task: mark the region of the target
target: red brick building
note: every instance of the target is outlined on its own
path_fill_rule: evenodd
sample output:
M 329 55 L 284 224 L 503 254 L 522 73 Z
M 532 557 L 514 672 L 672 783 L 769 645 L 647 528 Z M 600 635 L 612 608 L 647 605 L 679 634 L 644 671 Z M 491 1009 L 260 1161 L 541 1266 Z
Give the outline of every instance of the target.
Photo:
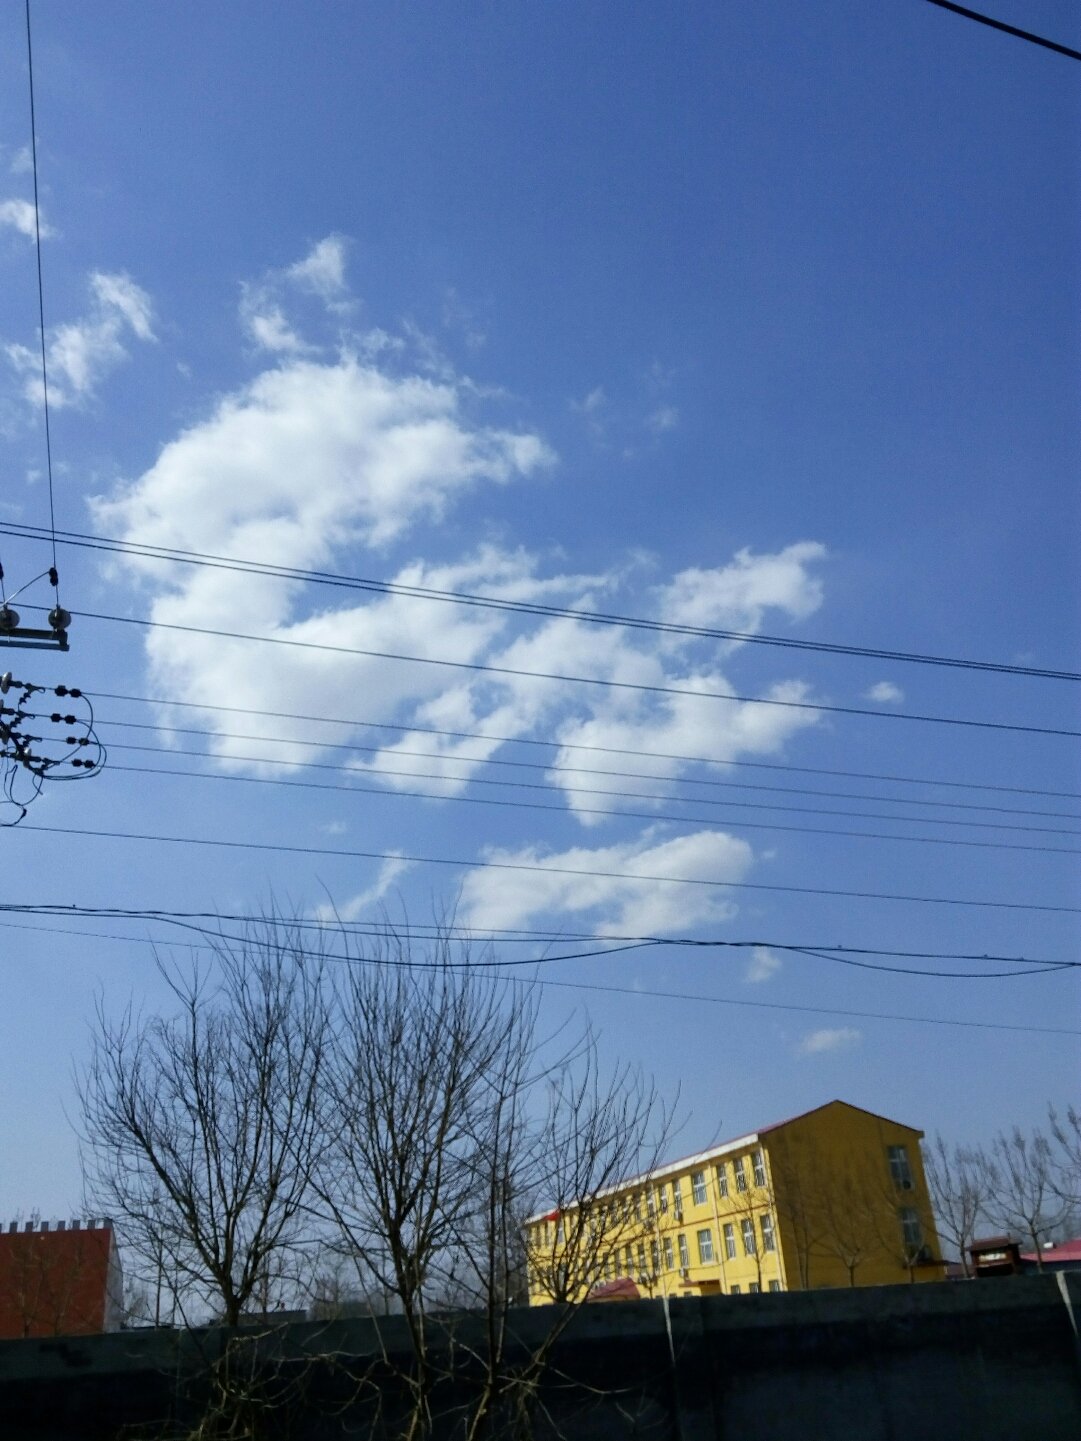
M 23 1223 L 12 1222 L 0 1235 L 0 1339 L 62 1335 L 84 1335 L 119 1329 L 121 1315 L 122 1275 L 114 1232 L 109 1221 L 38 1223 L 31 1221 Z

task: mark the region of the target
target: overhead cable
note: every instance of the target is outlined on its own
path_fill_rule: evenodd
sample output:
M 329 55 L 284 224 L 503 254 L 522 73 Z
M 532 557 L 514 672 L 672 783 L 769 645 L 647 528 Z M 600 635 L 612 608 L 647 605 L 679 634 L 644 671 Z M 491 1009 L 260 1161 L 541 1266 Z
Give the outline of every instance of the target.
M 735 643 L 753 644 L 852 657 L 962 669 L 1033 678 L 1081 681 L 1081 672 L 852 645 L 673 622 L 495 596 L 409 585 L 404 583 L 287 566 L 247 559 L 68 531 L 59 532 L 61 543 L 80 548 L 343 589 L 489 609 L 544 618 L 564 618 L 583 623 Z M 0 522 L 0 532 L 34 539 L 41 533 L 38 527 L 11 521 Z

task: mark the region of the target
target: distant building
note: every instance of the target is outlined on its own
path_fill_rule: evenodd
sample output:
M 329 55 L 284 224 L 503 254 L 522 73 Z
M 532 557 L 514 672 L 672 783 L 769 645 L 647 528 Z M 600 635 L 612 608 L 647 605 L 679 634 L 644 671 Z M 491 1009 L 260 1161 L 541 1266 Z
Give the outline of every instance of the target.
M 10 1223 L 0 1234 L 0 1339 L 93 1334 L 119 1329 L 122 1312 L 122 1273 L 115 1236 L 109 1220 Z
M 1022 1273 L 1028 1274 L 1040 1269 L 1047 1271 L 1081 1271 L 1081 1237 L 1044 1247 L 1039 1254 L 1039 1262 L 1035 1252 L 1022 1252 L 1020 1256 Z
M 584 1206 L 569 1197 L 562 1207 L 530 1217 L 525 1228 L 531 1305 L 560 1300 L 630 1298 L 628 1287 L 608 1290 L 610 1283 L 630 1279 L 641 1296 L 751 1293 L 943 1280 L 944 1268 L 920 1155 L 921 1131 L 836 1100 L 796 1117 L 758 1130 L 610 1187 Z

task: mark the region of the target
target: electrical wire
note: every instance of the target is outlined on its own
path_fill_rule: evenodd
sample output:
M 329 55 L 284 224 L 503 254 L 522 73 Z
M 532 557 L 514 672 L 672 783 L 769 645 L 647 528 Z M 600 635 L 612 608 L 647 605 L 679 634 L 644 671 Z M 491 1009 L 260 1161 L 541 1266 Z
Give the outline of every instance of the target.
M 880 1021 L 1054 1036 L 1081 1037 L 1081 1030 L 1059 1027 L 1047 1027 L 1018 1023 L 981 1021 L 970 1018 L 940 1017 L 904 1014 L 724 997 L 708 994 L 553 979 L 545 975 L 537 978 L 535 984 L 542 988 L 617 995 L 655 1000 L 672 1000 L 688 1003 Z M 101 933 L 68 928 L 31 926 L 26 923 L 0 921 L 0 925 L 16 929 L 116 940 L 137 945 L 154 945 L 150 938 L 117 935 L 103 937 Z M 520 977 L 495 971 L 490 973 L 493 979 L 515 984 L 520 982 Z M 466 966 L 453 966 L 449 969 L 465 970 Z
M 167 547 L 63 530 L 60 534 L 62 544 L 93 550 L 323 586 L 474 607 L 546 618 L 563 618 L 585 623 L 720 641 L 753 644 L 852 657 L 953 668 L 1033 678 L 1081 681 L 1079 672 L 852 645 L 653 620 L 642 617 L 516 600 L 494 596 L 407 585 L 397 582 L 280 565 L 174 547 Z M 39 528 L 18 522 L 0 523 L 0 532 L 32 538 L 40 534 Z
M 1047 854 L 1081 854 L 1081 848 L 978 840 L 955 837 L 893 834 L 748 820 L 741 817 L 680 816 L 650 811 L 576 806 L 574 814 L 601 817 L 613 817 L 683 825 L 711 826 L 721 823 L 736 828 L 930 845 L 953 846 Z M 111 771 L 250 785 L 274 785 L 298 789 L 374 795 L 392 799 L 416 799 L 514 809 L 541 810 L 567 816 L 571 813 L 566 805 L 483 796 L 456 795 L 395 787 L 338 784 L 187 770 L 162 767 L 146 767 L 112 764 Z M 980 822 L 929 820 L 927 824 L 988 825 Z M 1075 835 L 1079 833 L 1035 827 L 1012 827 L 1021 830 L 1047 830 L 1050 834 Z M 864 812 L 830 812 L 826 814 L 848 814 L 863 817 Z
M 545 942 L 607 942 L 614 947 L 645 946 L 696 949 L 767 950 L 819 954 L 825 959 L 869 956 L 908 959 L 990 962 L 1053 969 L 1081 969 L 1081 961 L 986 953 L 899 950 L 874 946 L 812 945 L 759 938 L 745 939 L 599 933 L 561 933 L 484 928 L 483 933 L 451 923 L 410 923 L 407 933 L 432 931 L 432 939 L 448 938 L 488 944 L 508 944 L 507 938 L 526 944 Z M 91 907 L 70 903 L 0 902 L 0 913 L 53 917 L 79 917 L 163 922 L 215 936 L 224 934 L 200 922 L 265 925 L 267 918 L 259 915 L 213 911 L 179 911 L 163 908 Z M 287 931 L 308 929 L 338 935 L 358 927 L 363 935 L 382 936 L 395 929 L 382 922 L 353 922 L 290 916 L 281 922 Z M 248 937 L 231 935 L 228 939 L 245 942 Z M 330 956 L 323 950 L 303 953 Z M 597 952 L 601 955 L 615 953 L 611 949 Z
M 559 740 L 463 731 L 412 724 L 275 711 L 161 697 L 148 697 L 96 691 L 97 699 L 225 714 L 246 715 L 329 726 L 371 729 L 540 748 L 676 762 L 687 765 L 762 770 L 947 788 L 1080 801 L 1081 793 L 952 780 L 936 777 L 914 777 L 883 773 L 869 773 L 794 765 L 786 763 L 717 758 L 589 744 Z M 291 743 L 302 746 L 322 743 L 291 739 Z M 138 727 L 140 723 L 112 721 L 106 723 Z M 524 763 L 492 760 L 492 764 L 510 765 Z M 694 784 L 721 784 L 713 780 L 699 781 Z M 176 729 L 174 733 L 203 734 Z M 360 750 L 377 748 L 354 746 Z M 617 772 L 597 772 L 601 774 L 621 774 Z
M 43 287 L 43 271 L 39 195 L 39 176 L 36 140 L 36 120 L 31 28 L 30 0 L 25 0 L 26 43 L 28 65 L 35 231 L 38 300 L 41 358 L 42 392 L 48 487 L 52 564 L 50 576 L 59 603 L 55 509 L 47 364 Z
M 998 20 L 948 0 L 927 0 L 933 5 L 963 17 L 1075 60 L 1081 61 L 1081 52 L 1070 47 Z
M 361 779 L 371 776 L 452 781 L 479 786 L 534 790 L 561 795 L 587 795 L 683 804 L 776 810 L 945 825 L 963 825 L 982 828 L 1027 830 L 1081 836 L 1080 831 L 1000 822 L 970 821 L 966 819 L 867 813 L 831 809 L 682 795 L 670 792 L 646 792 L 523 781 L 497 777 L 395 769 L 372 765 L 353 765 L 187 749 L 175 746 L 157 746 L 113 741 L 113 750 L 198 759 L 218 763 L 238 763 L 330 772 Z M 710 778 L 672 778 L 660 775 L 459 756 L 449 757 L 463 765 L 507 766 L 539 772 L 645 780 L 672 781 L 676 784 L 858 801 L 1006 815 L 1081 821 L 1081 814 L 904 797 L 897 797 L 714 780 Z M 329 750 L 381 754 L 384 748 L 341 744 L 163 726 L 146 723 L 114 721 L 106 723 L 128 728 L 204 737 L 208 740 L 243 740 Z M 392 756 L 447 761 L 438 753 L 395 750 Z
M 947 716 L 783 699 L 618 680 L 602 677 L 556 673 L 477 662 L 468 662 L 262 635 L 87 611 L 79 612 L 83 619 L 154 629 L 347 656 L 356 656 L 477 673 L 600 687 L 639 694 L 680 696 L 702 700 L 712 700 L 886 720 L 904 721 L 1005 732 L 1081 739 L 1081 731 L 1068 729 Z
M 782 884 L 585 869 L 518 862 L 413 855 L 398 851 L 387 852 L 200 837 L 167 836 L 150 833 L 25 824 L 19 828 L 18 835 L 34 832 L 50 835 L 61 834 L 86 838 L 123 840 L 272 853 L 373 860 L 385 860 L 470 870 L 489 870 L 621 880 L 700 887 L 821 896 L 1061 914 L 1081 914 L 1081 907 L 1033 903 L 844 890 L 837 888 L 791 886 Z

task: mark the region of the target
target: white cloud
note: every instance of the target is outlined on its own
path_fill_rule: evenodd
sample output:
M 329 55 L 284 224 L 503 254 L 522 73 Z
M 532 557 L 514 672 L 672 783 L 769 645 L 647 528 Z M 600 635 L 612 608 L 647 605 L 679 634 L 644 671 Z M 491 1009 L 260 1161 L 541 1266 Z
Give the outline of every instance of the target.
M 32 203 L 19 199 L 0 200 L 0 227 L 11 227 L 30 240 L 34 240 L 36 236 L 35 211 Z M 42 219 L 40 225 L 40 232 L 43 239 L 55 233 Z
M 459 913 L 468 925 L 479 929 L 523 926 L 535 917 L 553 913 L 582 916 L 599 933 L 610 930 L 641 936 L 683 933 L 700 925 L 728 920 L 735 910 L 730 899 L 696 880 L 739 882 L 750 868 L 754 855 L 747 842 L 713 830 L 665 840 L 649 829 L 636 840 L 597 848 L 575 847 L 553 854 L 533 845 L 516 850 L 488 850 L 484 858 L 505 864 L 536 866 L 539 870 L 519 872 L 478 868 L 468 873 L 462 886 Z M 691 884 L 664 883 L 650 878 L 672 875 L 687 879 Z M 620 878 L 612 872 L 629 874 L 631 878 Z
M 25 145 L 15 152 L 9 168 L 12 174 L 27 174 L 32 172 L 33 166 L 33 156 L 31 146 Z
M 150 296 L 127 275 L 96 272 L 89 277 L 93 304 L 90 314 L 81 320 L 59 325 L 48 334 L 47 345 L 50 402 L 58 407 L 88 400 L 108 373 L 129 356 L 122 342 L 129 330 L 139 341 L 154 341 Z M 7 358 L 24 377 L 24 392 L 27 398 L 40 403 L 42 392 L 38 353 L 18 343 L 6 346 Z
M 340 906 L 322 905 L 315 911 L 315 918 L 331 924 L 336 920 L 347 922 L 359 919 L 368 911 L 382 902 L 400 878 L 412 868 L 414 863 L 396 855 L 387 858 L 381 863 L 373 884 Z
M 756 984 L 763 983 L 771 979 L 782 966 L 781 957 L 767 947 L 756 947 L 751 951 L 751 956 L 746 969 L 744 978 L 747 983 Z
M 262 348 L 275 353 L 297 355 L 308 351 L 312 348 L 299 337 L 289 324 L 280 305 L 272 298 L 265 288 L 243 285 L 241 294 L 240 311 L 241 319 L 253 340 Z
M 857 1029 L 849 1027 L 840 1028 L 824 1028 L 813 1031 L 804 1036 L 798 1044 L 797 1051 L 799 1055 L 805 1056 L 829 1052 L 850 1047 L 859 1043 L 863 1034 Z
M 655 434 L 660 435 L 677 427 L 679 422 L 679 411 L 674 405 L 666 404 L 658 407 L 647 417 L 646 426 Z
M 317 242 L 305 258 L 288 267 L 285 272 L 286 277 L 303 288 L 308 289 L 327 301 L 337 299 L 345 291 L 345 273 L 346 241 L 342 236 L 332 234 Z
M 822 603 L 822 582 L 809 568 L 826 557 L 826 548 L 817 542 L 803 541 L 788 546 L 776 553 L 755 555 L 748 547 L 739 551 L 730 563 L 711 569 L 691 568 L 677 574 L 671 583 L 659 590 L 660 618 L 672 624 L 753 632 L 761 628 L 767 609 L 778 608 L 797 621 L 807 619 Z
M 888 681 L 882 681 L 871 686 L 865 694 L 864 698 L 878 704 L 898 704 L 904 701 L 904 692 L 895 683 Z
M 110 316 L 117 315 L 127 323 L 138 338 L 145 341 L 153 341 L 151 302 L 148 295 L 126 275 L 97 272 L 91 276 L 91 289 L 103 313 Z

